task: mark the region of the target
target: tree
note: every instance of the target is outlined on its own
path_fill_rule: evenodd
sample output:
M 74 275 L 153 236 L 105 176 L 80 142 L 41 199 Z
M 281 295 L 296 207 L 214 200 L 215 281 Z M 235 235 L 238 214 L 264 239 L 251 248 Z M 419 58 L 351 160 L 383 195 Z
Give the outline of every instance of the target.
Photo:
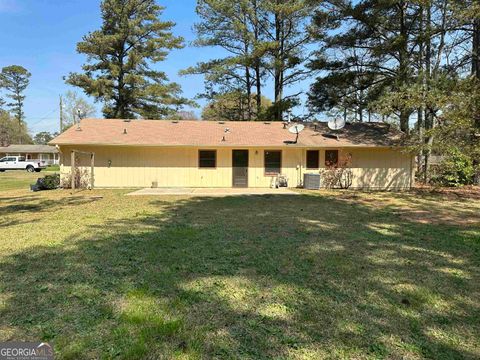
M 6 105 L 10 107 L 18 122 L 20 127 L 24 119 L 24 114 L 23 109 L 25 97 L 24 92 L 28 86 L 31 73 L 23 67 L 18 65 L 10 65 L 12 66 L 3 67 L 0 74 L 0 86 L 7 90 L 7 97 L 13 101 Z
M 284 89 L 306 78 L 311 72 L 303 66 L 308 58 L 306 46 L 312 41 L 311 33 L 308 29 L 312 13 L 314 13 L 316 6 L 313 1 L 301 0 L 267 0 L 263 3 L 267 14 L 265 27 L 266 31 L 266 40 L 268 44 L 268 52 L 270 60 L 268 68 L 274 79 L 274 102 L 273 111 L 275 120 L 283 120 L 283 112 L 298 104 L 297 96 L 301 93 L 285 96 Z
M 236 92 L 245 93 L 247 101 L 246 113 L 248 119 L 252 121 L 253 107 L 253 102 L 256 103 L 256 114 L 261 107 L 262 82 L 265 74 L 262 62 L 262 56 L 266 53 L 262 48 L 262 43 L 259 19 L 263 0 L 199 0 L 196 9 L 197 13 L 201 20 L 195 27 L 198 39 L 193 43 L 197 46 L 210 47 L 214 46 L 219 47 L 226 51 L 229 55 L 223 58 L 199 63 L 195 66 L 183 71 L 182 74 L 201 74 L 205 75 L 206 92 L 199 96 L 212 101 L 219 95 Z M 256 97 L 251 96 L 253 87 L 256 87 Z
M 0 146 L 7 146 L 11 144 L 29 144 L 33 142 L 24 123 L 22 121 L 19 125 L 17 119 L 11 117 L 9 113 L 5 111 L 0 111 Z
M 168 116 L 168 119 L 175 120 L 198 120 L 198 118 L 196 114 L 192 111 L 189 111 L 181 110 Z
M 257 114 L 255 109 L 253 114 L 249 114 L 248 103 L 247 94 L 239 92 L 233 92 L 229 93 L 218 95 L 215 99 L 205 106 L 202 112 L 202 119 L 205 120 L 230 121 L 244 121 L 249 120 L 249 115 L 251 115 L 255 119 L 260 119 L 264 118 L 264 114 L 271 105 L 272 101 L 262 96 L 261 113 Z M 256 99 L 256 94 L 250 94 L 251 100 Z
M 363 0 L 354 3 L 344 0 L 327 2 L 322 9 L 317 12 L 314 23 L 318 33 L 317 38 L 322 44 L 321 51 L 317 52 L 317 60 L 311 64 L 313 69 L 327 73 L 326 77 L 321 75 L 311 90 L 310 99 L 325 98 L 321 84 L 327 79 L 330 84 L 339 84 L 343 76 L 349 78 L 340 92 L 344 94 L 343 98 L 352 95 L 356 96 L 360 92 L 367 92 L 374 96 L 371 101 L 388 91 L 402 92 L 415 82 L 415 72 L 416 51 L 418 51 L 419 25 L 422 9 L 420 2 L 412 2 L 403 0 L 389 1 Z M 400 105 L 391 112 L 398 117 L 401 130 L 408 133 L 410 117 L 414 110 Z M 314 101 L 311 105 L 321 110 L 323 105 L 328 103 L 330 96 L 326 95 L 327 102 L 319 103 Z
M 197 7 L 197 13 L 202 21 L 195 26 L 198 38 L 195 43 L 198 46 L 219 47 L 227 51 L 228 56 L 201 63 L 183 72 L 189 74 L 205 74 L 207 92 L 201 96 L 213 101 L 219 95 L 236 93 L 245 94 L 247 120 L 254 120 L 253 114 L 262 113 L 262 94 L 264 85 L 268 78 L 274 78 L 274 93 L 275 101 L 270 111 L 274 120 L 282 120 L 284 111 L 297 104 L 298 93 L 285 97 L 284 89 L 307 77 L 310 71 L 303 66 L 307 57 L 307 47 L 312 37 L 306 29 L 314 7 L 309 0 L 200 0 Z
M 52 133 L 44 131 L 36 134 L 35 135 L 33 139 L 34 144 L 41 145 L 45 145 L 47 144 L 54 138 L 59 134 L 57 133 Z
M 471 24 L 472 29 L 471 34 L 472 44 L 471 67 L 471 75 L 475 81 L 476 90 L 479 91 L 480 83 L 480 0 L 473 0 L 468 8 L 467 17 L 468 24 Z M 480 141 L 478 134 L 480 134 L 480 105 L 477 105 L 473 115 L 474 127 L 472 128 L 471 137 L 472 141 Z M 475 171 L 475 177 L 474 182 L 476 185 L 480 185 L 480 151 L 473 159 L 473 164 Z
M 71 126 L 74 125 L 78 117 L 78 110 L 80 110 L 82 117 L 86 118 L 95 116 L 96 112 L 95 107 L 77 93 L 73 91 L 68 91 L 63 98 L 62 116 L 63 120 L 63 127 L 62 131 Z
M 161 21 L 160 17 L 164 8 L 156 4 L 154 0 L 105 0 L 101 2 L 102 24 L 100 29 L 85 36 L 77 46 L 77 51 L 88 56 L 88 62 L 82 66 L 84 73 L 71 73 L 66 81 L 70 84 L 82 88 L 87 94 L 104 103 L 103 110 L 104 116 L 108 118 L 161 118 L 189 102 L 179 96 L 181 90 L 178 84 L 169 82 L 166 73 L 152 69 L 153 64 L 164 61 L 171 49 L 178 49 L 182 47 L 183 39 L 173 35 L 171 31 L 175 24 L 168 21 Z

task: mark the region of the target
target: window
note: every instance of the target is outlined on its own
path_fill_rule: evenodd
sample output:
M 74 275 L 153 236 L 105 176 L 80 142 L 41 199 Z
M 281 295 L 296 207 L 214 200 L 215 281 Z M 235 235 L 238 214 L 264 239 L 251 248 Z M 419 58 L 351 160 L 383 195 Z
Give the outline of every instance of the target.
M 338 166 L 338 150 L 326 150 L 325 153 L 325 166 L 328 167 L 334 167 Z
M 319 151 L 317 150 L 308 150 L 307 153 L 307 169 L 318 169 L 319 167 Z
M 199 168 L 216 168 L 216 151 L 214 150 L 199 150 Z
M 265 170 L 265 174 L 268 175 L 276 175 L 280 173 L 281 171 L 281 151 L 265 151 L 264 156 Z

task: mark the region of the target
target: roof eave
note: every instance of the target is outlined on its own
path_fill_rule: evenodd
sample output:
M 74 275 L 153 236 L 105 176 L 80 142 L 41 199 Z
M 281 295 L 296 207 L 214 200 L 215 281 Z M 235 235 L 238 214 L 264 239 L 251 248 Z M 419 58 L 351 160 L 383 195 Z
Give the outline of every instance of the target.
M 130 147 L 167 147 L 171 148 L 180 147 L 185 147 L 196 148 L 200 147 L 229 148 L 233 147 L 248 148 L 276 148 L 280 147 L 297 148 L 305 148 L 303 149 L 312 148 L 400 148 L 407 147 L 406 145 L 384 144 L 331 144 L 317 145 L 295 144 L 285 144 L 263 145 L 239 144 L 171 144 L 167 145 L 163 144 L 136 144 L 102 143 L 68 143 L 55 143 L 55 146 L 107 146 Z

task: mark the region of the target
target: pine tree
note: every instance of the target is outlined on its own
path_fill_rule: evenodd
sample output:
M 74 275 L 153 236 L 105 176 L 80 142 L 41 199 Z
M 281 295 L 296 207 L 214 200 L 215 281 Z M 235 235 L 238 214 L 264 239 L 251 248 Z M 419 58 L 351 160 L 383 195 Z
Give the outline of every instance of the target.
M 299 0 L 265 0 L 264 8 L 267 15 L 267 23 L 266 40 L 269 45 L 270 64 L 269 69 L 274 79 L 274 103 L 272 111 L 275 120 L 283 120 L 283 112 L 298 104 L 298 97 L 299 93 L 286 96 L 284 92 L 286 88 L 302 80 L 306 79 L 310 72 L 304 65 L 308 56 L 307 46 L 312 40 L 311 34 L 308 28 L 312 14 L 316 6 L 312 5 L 313 1 Z
M 414 70 L 414 53 L 417 45 L 418 21 L 421 8 L 418 2 L 411 2 L 402 0 L 390 1 L 363 0 L 355 3 L 344 0 L 328 2 L 316 15 L 314 23 L 320 35 L 316 37 L 323 45 L 323 51 L 317 53 L 317 60 L 311 64 L 314 70 L 323 71 L 327 70 L 330 82 L 338 86 L 345 76 L 351 80 L 345 83 L 345 88 L 339 93 L 352 94 L 347 87 L 353 86 L 355 91 L 366 91 L 377 97 L 386 91 L 401 91 L 408 88 L 415 81 Z M 393 112 L 398 116 L 401 130 L 405 132 L 409 132 L 409 120 L 414 109 L 399 105 Z M 322 91 L 321 83 L 326 79 L 321 76 L 312 88 L 310 98 L 314 99 L 320 95 Z M 322 103 L 313 102 L 313 106 L 322 109 Z M 333 32 L 325 31 L 325 27 L 329 30 L 337 30 Z M 339 53 L 344 55 L 336 58 Z M 327 92 L 326 98 L 330 97 Z
M 247 99 L 246 112 L 239 111 L 246 114 L 245 120 L 251 120 L 254 113 L 259 113 L 262 107 L 261 100 L 262 87 L 265 71 L 262 61 L 265 52 L 262 48 L 262 34 L 260 20 L 261 4 L 263 0 L 199 0 L 196 11 L 202 21 L 194 25 L 198 37 L 194 44 L 203 47 L 220 47 L 230 55 L 222 58 L 200 63 L 181 72 L 185 74 L 201 74 L 205 76 L 205 82 L 206 92 L 199 96 L 213 102 L 219 95 L 236 93 L 241 94 Z M 254 86 L 256 90 L 255 102 L 257 111 L 253 110 L 252 94 Z
M 202 119 L 207 120 L 242 121 L 247 120 L 249 109 L 248 107 L 257 96 L 255 94 L 251 94 L 250 103 L 243 92 L 235 92 L 223 93 L 218 95 L 205 106 L 202 111 Z M 262 119 L 265 112 L 271 106 L 272 101 L 262 96 L 261 103 L 260 114 L 256 113 L 257 109 L 255 108 L 253 114 L 249 114 L 255 119 Z
M 67 83 L 84 89 L 85 93 L 104 103 L 103 112 L 106 118 L 134 118 L 139 116 L 145 118 L 162 118 L 189 101 L 180 97 L 181 90 L 178 84 L 168 82 L 167 76 L 164 72 L 153 69 L 152 65 L 165 60 L 170 50 L 182 48 L 183 39 L 172 34 L 173 22 L 159 20 L 164 8 L 156 4 L 155 0 L 105 0 L 101 3 L 102 23 L 101 28 L 86 35 L 76 48 L 79 53 L 87 55 L 88 61 L 83 67 L 83 73 L 70 73 Z
M 28 130 L 24 122 L 18 123 L 18 120 L 16 118 L 12 118 L 8 112 L 4 111 L 0 111 L 0 146 L 7 146 L 11 144 L 31 144 L 32 140 L 28 132 Z
M 0 86 L 7 90 L 7 97 L 13 101 L 6 104 L 15 116 L 18 122 L 19 127 L 21 127 L 24 119 L 24 114 L 23 110 L 25 97 L 24 92 L 28 86 L 31 73 L 23 67 L 18 65 L 13 65 L 2 68 L 0 75 Z
M 201 22 L 196 27 L 198 38 L 195 43 L 199 46 L 221 47 L 231 55 L 220 59 L 214 59 L 186 70 L 185 74 L 202 74 L 206 75 L 207 99 L 212 100 L 221 93 L 227 94 L 240 91 L 247 98 L 248 120 L 254 112 L 250 96 L 255 92 L 256 114 L 262 113 L 262 92 L 267 79 L 273 79 L 274 96 L 275 100 L 269 112 L 272 120 L 282 120 L 284 111 L 297 104 L 298 93 L 286 96 L 284 89 L 306 78 L 310 71 L 304 67 L 308 52 L 307 47 L 312 37 L 307 30 L 310 18 L 315 6 L 306 0 L 199 0 L 196 13 L 201 17 Z

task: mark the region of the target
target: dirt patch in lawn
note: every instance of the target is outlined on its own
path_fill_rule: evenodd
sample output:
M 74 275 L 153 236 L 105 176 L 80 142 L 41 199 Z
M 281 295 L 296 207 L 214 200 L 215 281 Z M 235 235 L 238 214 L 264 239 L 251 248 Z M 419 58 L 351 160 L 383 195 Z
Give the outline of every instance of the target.
M 421 196 L 430 195 L 444 198 L 450 200 L 462 199 L 471 200 L 480 200 L 480 186 L 465 186 L 458 188 L 449 188 L 427 187 L 420 187 L 416 188 L 412 191 Z
M 359 204 L 374 208 L 387 210 L 405 220 L 426 224 L 464 225 L 464 226 L 480 224 L 480 187 L 465 187 L 458 189 L 434 188 L 420 188 L 407 192 L 394 193 L 386 192 L 348 192 L 336 193 L 335 197 L 341 200 L 346 201 L 353 205 Z

